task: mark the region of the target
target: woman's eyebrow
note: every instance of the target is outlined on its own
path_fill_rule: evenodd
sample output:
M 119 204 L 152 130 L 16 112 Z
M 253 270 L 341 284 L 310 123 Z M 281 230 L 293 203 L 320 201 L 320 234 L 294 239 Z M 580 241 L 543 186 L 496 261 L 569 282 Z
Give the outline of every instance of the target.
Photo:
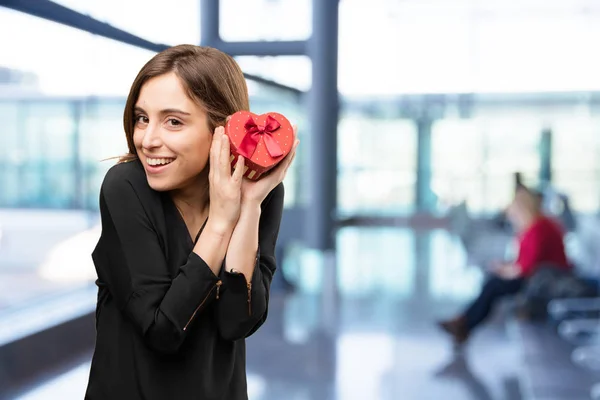
M 167 108 L 169 109 L 164 109 L 159 112 L 162 114 L 169 114 L 176 113 L 189 116 L 192 114 L 179 109 L 173 108 Z
M 168 108 L 160 111 L 159 113 L 163 115 L 176 113 L 179 114 L 189 116 L 192 114 L 190 113 L 179 109 L 173 108 Z M 139 106 L 135 106 L 133 111 L 137 112 L 146 113 L 144 109 L 143 108 Z

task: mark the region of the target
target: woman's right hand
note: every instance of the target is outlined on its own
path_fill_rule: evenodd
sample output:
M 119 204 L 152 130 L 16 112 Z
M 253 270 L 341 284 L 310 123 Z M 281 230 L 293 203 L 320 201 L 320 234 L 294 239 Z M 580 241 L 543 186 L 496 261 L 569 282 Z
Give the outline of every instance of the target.
M 231 170 L 230 153 L 230 145 L 228 137 L 224 134 L 224 128 L 221 126 L 216 128 L 213 138 L 210 151 L 209 192 L 210 199 L 209 218 L 208 220 L 211 227 L 222 234 L 232 231 L 236 224 L 240 215 L 241 207 L 241 189 L 244 167 L 244 158 L 239 155 L 233 174 Z

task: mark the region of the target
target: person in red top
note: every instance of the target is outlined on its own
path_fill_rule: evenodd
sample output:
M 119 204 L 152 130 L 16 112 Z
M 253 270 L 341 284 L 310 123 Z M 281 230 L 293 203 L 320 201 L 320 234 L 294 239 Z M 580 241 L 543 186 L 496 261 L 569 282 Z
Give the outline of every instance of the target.
M 563 233 L 560 226 L 553 220 L 541 214 L 519 238 L 519 251 L 518 258 L 515 264 L 519 268 L 520 276 L 526 278 L 532 276 L 541 263 L 546 263 L 561 267 L 568 267 L 568 264 L 563 243 Z
M 522 187 L 516 190 L 515 198 L 507 209 L 507 214 L 517 233 L 519 245 L 518 257 L 514 262 L 506 263 L 498 263 L 492 267 L 492 276 L 484 285 L 480 294 L 461 315 L 450 320 L 439 323 L 440 327 L 452 336 L 456 344 L 461 344 L 465 342 L 474 328 L 486 319 L 495 304 L 501 297 L 519 292 L 528 278 L 532 276 L 540 266 L 553 266 L 566 269 L 570 268 L 566 255 L 563 240 L 563 232 L 560 226 L 555 222 L 541 213 L 539 197 L 526 188 Z

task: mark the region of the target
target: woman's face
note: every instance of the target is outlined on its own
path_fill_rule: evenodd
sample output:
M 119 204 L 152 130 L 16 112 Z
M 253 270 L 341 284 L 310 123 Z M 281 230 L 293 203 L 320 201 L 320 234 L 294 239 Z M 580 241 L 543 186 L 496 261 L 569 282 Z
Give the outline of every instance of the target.
M 507 215 L 508 219 L 517 231 L 521 230 L 523 223 L 524 218 L 523 213 L 523 209 L 519 202 L 514 199 L 507 209 Z
M 134 110 L 135 122 L 133 139 L 139 157 L 145 170 L 150 188 L 159 191 L 167 191 L 177 189 L 184 189 L 190 185 L 198 184 L 198 177 L 207 164 L 212 137 L 205 111 L 188 97 L 179 79 L 174 72 L 149 79 L 142 87 Z

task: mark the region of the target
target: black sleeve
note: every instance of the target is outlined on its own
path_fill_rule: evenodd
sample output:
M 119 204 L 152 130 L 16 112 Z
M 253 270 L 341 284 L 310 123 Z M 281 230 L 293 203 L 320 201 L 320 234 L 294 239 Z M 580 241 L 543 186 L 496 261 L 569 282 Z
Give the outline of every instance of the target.
M 105 282 L 118 307 L 131 321 L 150 348 L 162 353 L 175 353 L 184 341 L 188 326 L 197 314 L 201 312 L 216 296 L 219 279 L 196 253 L 192 252 L 189 256 L 186 263 L 180 267 L 178 274 L 174 279 L 170 277 L 166 260 L 159 236 L 149 218 L 142 201 L 129 180 L 110 170 L 103 183 L 100 195 L 100 208 L 102 224 L 102 234 L 98 245 L 92 255 L 101 281 Z
M 217 304 L 217 318 L 219 331 L 222 337 L 227 340 L 238 340 L 252 335 L 266 320 L 268 311 L 269 293 L 271 281 L 276 269 L 275 248 L 280 226 L 283 211 L 284 189 L 283 184 L 280 184 L 269 194 L 263 203 L 259 225 L 259 247 L 257 252 L 256 263 L 250 285 L 248 285 L 245 276 L 241 274 L 225 272 L 225 267 L 221 271 L 221 279 L 223 283 L 221 297 Z

